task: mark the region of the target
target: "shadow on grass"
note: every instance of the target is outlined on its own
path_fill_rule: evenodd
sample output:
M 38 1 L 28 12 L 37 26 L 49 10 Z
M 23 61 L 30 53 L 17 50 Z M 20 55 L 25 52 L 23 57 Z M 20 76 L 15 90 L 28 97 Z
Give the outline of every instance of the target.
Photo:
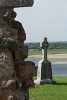
M 54 85 L 67 85 L 67 83 L 57 83 Z

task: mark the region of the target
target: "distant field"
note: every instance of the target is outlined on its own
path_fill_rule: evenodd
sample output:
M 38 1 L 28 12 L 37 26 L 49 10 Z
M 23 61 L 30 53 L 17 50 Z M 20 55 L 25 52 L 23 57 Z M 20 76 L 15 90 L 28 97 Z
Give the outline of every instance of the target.
M 42 54 L 42 51 L 31 49 L 29 49 L 28 55 L 37 55 Z
M 57 84 L 53 85 L 48 84 L 42 85 L 35 85 L 35 88 L 30 89 L 30 100 L 67 100 L 67 77 L 57 76 L 52 78 L 55 80 L 56 80 Z
M 52 50 L 48 50 L 48 54 L 67 54 L 67 49 L 50 49 Z
M 48 52 L 48 54 L 67 54 L 67 49 L 49 49 Z M 31 55 L 38 55 L 42 54 L 42 51 L 36 49 L 34 50 L 35 49 L 30 49 L 28 54 Z

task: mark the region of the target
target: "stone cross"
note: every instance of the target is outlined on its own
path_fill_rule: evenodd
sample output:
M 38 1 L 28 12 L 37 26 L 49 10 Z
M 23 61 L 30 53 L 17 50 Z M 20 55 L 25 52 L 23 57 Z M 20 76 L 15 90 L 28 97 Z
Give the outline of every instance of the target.
M 52 77 L 52 72 L 51 63 L 47 58 L 47 50 L 49 45 L 47 41 L 47 38 L 44 38 L 40 46 L 41 46 L 41 47 L 44 51 L 44 58 L 39 61 L 38 64 L 37 76 L 37 80 L 35 80 L 35 83 L 38 84 L 55 84 L 57 82 L 53 80 Z
M 41 47 L 44 51 L 44 60 L 47 60 L 47 50 L 49 45 L 47 41 L 47 38 L 44 38 L 42 42 Z

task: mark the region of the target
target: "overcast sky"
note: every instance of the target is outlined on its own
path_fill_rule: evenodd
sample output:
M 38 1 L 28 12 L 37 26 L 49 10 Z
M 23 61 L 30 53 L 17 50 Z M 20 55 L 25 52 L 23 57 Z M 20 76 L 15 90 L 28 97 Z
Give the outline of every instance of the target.
M 41 40 L 45 37 L 47 37 L 48 41 L 67 41 L 67 0 L 34 0 L 34 5 L 32 7 L 24 8 L 26 7 L 22 8 L 24 7 L 20 8 L 16 8 L 15 10 L 17 13 L 17 15 L 16 20 L 20 21 L 22 24 L 25 30 L 26 34 L 26 42 L 38 42 L 43 41 Z

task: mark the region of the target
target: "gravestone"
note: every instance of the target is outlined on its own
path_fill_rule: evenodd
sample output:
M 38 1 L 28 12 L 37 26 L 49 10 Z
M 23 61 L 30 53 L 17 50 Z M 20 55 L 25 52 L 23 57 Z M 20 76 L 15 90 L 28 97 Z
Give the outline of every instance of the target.
M 43 56 L 42 60 L 38 62 L 38 66 L 37 75 L 37 80 L 35 80 L 35 83 L 38 84 L 46 84 L 44 83 L 49 84 L 54 84 L 55 82 L 52 78 L 52 72 L 51 63 L 52 62 L 48 61 L 47 56 L 47 50 L 49 45 L 47 41 L 47 38 L 44 38 L 44 39 L 41 44 L 42 45 L 40 45 L 43 50 L 42 51 Z
M 25 61 L 25 60 L 28 56 L 28 46 L 25 45 L 24 42 L 26 39 L 26 34 L 24 29 L 21 23 L 20 22 L 15 20 L 16 14 L 16 12 L 14 12 L 14 8 L 17 7 L 31 7 L 33 4 L 33 0 L 0 0 L 0 100 L 29 100 L 29 89 L 30 87 L 34 87 L 34 83 L 33 79 L 34 71 L 35 64 L 33 62 L 29 61 Z

